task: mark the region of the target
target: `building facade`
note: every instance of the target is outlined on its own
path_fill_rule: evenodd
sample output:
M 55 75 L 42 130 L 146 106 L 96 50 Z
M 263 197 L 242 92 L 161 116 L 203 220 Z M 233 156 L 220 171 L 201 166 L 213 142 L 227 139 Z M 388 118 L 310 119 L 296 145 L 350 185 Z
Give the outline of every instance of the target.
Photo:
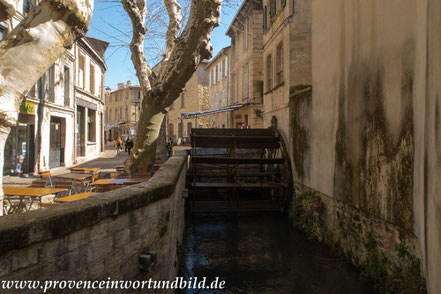
M 77 151 L 76 147 L 79 136 L 79 125 L 84 127 L 81 138 L 89 138 L 88 142 L 84 142 L 83 146 L 88 146 L 88 150 L 84 149 L 83 158 L 91 158 L 99 155 L 102 150 L 100 136 L 102 125 L 100 117 L 104 104 L 101 98 L 101 89 L 104 84 L 104 74 L 106 67 L 103 57 L 108 43 L 92 38 L 84 37 L 78 41 L 58 59 L 54 63 L 29 91 L 20 106 L 17 125 L 12 127 L 5 146 L 5 152 L 4 175 L 10 175 L 26 173 L 37 173 L 41 171 L 74 164 L 81 155 L 81 150 Z M 36 1 L 17 1 L 17 8 L 21 8 L 9 23 L 0 23 L 0 38 L 4 37 L 17 25 L 22 21 L 24 16 L 36 6 Z M 80 118 L 84 121 L 79 122 L 79 112 L 85 114 Z M 79 66 L 79 60 L 84 60 L 83 67 Z M 81 110 L 81 107 L 91 109 L 94 111 Z M 83 86 L 79 88 L 80 78 Z M 79 69 L 83 70 L 82 74 L 78 73 Z M 89 131 L 88 137 L 83 133 Z M 94 75 L 89 73 L 93 69 Z M 86 61 L 88 67 L 86 72 Z
M 4 174 L 31 173 L 46 169 L 74 164 L 74 154 L 73 150 L 74 142 L 73 137 L 75 120 L 73 80 L 75 60 L 74 51 L 70 50 L 57 60 L 29 91 L 19 108 L 19 115 L 16 127 L 12 127 L 5 146 L 5 157 Z
M 170 106 L 166 115 L 166 134 L 168 138 L 172 138 L 174 140 L 185 137 L 190 137 L 191 128 L 209 127 L 208 117 L 206 116 L 197 117 L 189 119 L 184 119 L 181 114 L 209 110 L 209 97 L 208 93 L 209 75 L 206 67 L 209 61 L 202 61 L 197 69 L 186 85 L 179 98 Z
M 208 122 L 208 126 L 211 128 L 223 128 L 230 127 L 231 117 L 231 112 L 227 111 L 222 111 L 229 103 L 229 61 L 230 47 L 225 47 L 213 58 L 207 66 L 206 69 L 209 75 L 209 85 L 208 89 L 209 101 L 209 111 L 216 112 L 207 116 Z
M 290 96 L 312 84 L 311 64 L 311 0 L 299 0 L 295 1 L 277 0 L 263 0 L 263 51 L 264 73 L 264 127 L 268 127 L 276 121 L 279 130 L 286 142 L 292 142 L 289 140 L 290 120 L 290 113 L 289 109 L 290 101 Z M 288 143 L 288 148 L 292 149 L 291 143 Z
M 140 86 L 136 85 L 132 85 L 130 81 L 126 83 L 119 83 L 116 91 L 111 91 L 107 97 L 105 117 L 106 125 L 105 124 L 106 132 L 106 139 L 108 142 L 112 142 L 119 137 L 123 140 L 129 136 L 133 138 L 136 134 L 137 121 L 139 120 L 141 103 L 142 99 L 142 94 Z
M 76 160 L 85 160 L 99 156 L 100 153 L 104 151 L 104 74 L 107 68 L 104 59 L 104 53 L 109 43 L 100 40 L 88 37 L 84 37 L 76 42 L 74 48 L 76 56 L 76 70 L 75 97 L 76 124 L 75 127 L 75 156 Z
M 226 33 L 231 38 L 230 61 L 230 100 L 229 105 L 244 105 L 240 109 L 234 110 L 231 117 L 230 126 L 237 128 L 247 127 L 256 128 L 263 127 L 263 25 L 263 12 L 261 0 L 245 0 L 233 20 Z

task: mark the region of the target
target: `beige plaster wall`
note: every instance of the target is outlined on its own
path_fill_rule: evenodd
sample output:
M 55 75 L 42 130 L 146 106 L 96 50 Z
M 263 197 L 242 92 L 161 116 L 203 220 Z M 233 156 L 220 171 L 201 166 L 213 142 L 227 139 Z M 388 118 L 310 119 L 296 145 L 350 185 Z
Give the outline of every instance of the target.
M 173 104 L 169 109 L 166 116 L 166 132 L 168 138 L 172 131 L 173 135 L 173 139 L 178 140 L 178 126 L 181 121 L 181 114 L 184 113 L 206 110 L 209 108 L 208 87 L 208 72 L 205 70 L 206 62 L 201 64 L 186 85 L 181 95 Z M 193 128 L 202 125 L 203 127 L 207 127 L 208 122 L 206 117 L 198 117 L 200 118 L 186 119 L 183 120 L 183 137 L 187 137 L 188 133 L 188 124 L 190 121 Z M 184 98 L 183 108 L 181 103 L 182 95 Z M 173 126 L 173 130 L 170 130 L 171 123 Z
M 412 253 L 421 258 L 430 293 L 439 293 L 441 289 L 440 273 L 441 265 L 441 203 L 439 195 L 440 189 L 441 154 L 440 91 L 440 27 L 439 2 L 430 0 L 380 1 L 331 1 L 319 0 L 312 2 L 312 80 L 313 90 L 310 117 L 305 119 L 310 128 L 310 135 L 304 147 L 311 153 L 311 161 L 307 171 L 310 177 L 302 180 L 303 184 L 369 215 L 374 219 L 392 224 L 400 234 L 400 239 L 417 240 Z M 396 249 L 391 246 L 382 248 L 383 252 L 390 253 Z

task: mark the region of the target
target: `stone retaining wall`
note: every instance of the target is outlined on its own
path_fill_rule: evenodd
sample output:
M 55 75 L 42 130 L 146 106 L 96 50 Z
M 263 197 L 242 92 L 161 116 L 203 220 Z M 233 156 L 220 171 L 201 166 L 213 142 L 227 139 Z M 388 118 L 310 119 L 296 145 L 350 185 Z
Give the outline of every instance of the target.
M 2 217 L 0 223 L 0 280 L 107 280 L 110 276 L 111 280 L 146 280 L 150 278 L 160 280 L 171 280 L 176 276 L 178 267 L 178 249 L 182 241 L 184 226 L 184 201 L 182 194 L 185 184 L 186 156 L 175 156 L 168 160 L 162 168 L 147 182 L 99 194 L 84 200 L 21 214 Z M 138 255 L 147 252 L 156 252 L 156 263 L 150 272 L 145 273 L 138 269 Z

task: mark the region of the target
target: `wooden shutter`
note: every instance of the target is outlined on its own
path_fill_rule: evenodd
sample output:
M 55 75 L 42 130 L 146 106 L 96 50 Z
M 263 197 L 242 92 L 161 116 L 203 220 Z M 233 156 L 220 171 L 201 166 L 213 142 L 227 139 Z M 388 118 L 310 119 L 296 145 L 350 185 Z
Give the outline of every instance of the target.
M 270 0 L 270 17 L 271 23 L 273 19 L 276 14 L 276 0 Z
M 265 4 L 263 12 L 263 30 L 266 31 L 267 29 L 267 7 Z

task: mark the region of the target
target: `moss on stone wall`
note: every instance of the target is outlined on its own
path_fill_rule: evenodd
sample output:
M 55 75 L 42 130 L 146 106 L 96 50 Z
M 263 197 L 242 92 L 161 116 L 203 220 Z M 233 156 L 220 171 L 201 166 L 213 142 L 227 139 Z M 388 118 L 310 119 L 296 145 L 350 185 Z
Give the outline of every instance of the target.
M 309 238 L 314 239 L 321 239 L 321 234 L 320 232 L 323 226 L 323 222 L 324 206 L 319 196 L 314 193 L 310 191 L 306 191 L 298 194 L 291 202 L 291 208 L 289 214 L 292 224 L 296 227 L 306 232 Z
M 369 67 L 359 64 L 353 65 L 351 85 L 346 89 L 343 84 L 340 89 L 338 126 L 335 147 L 334 194 L 336 198 L 376 216 L 391 222 L 407 230 L 412 230 L 412 204 L 414 152 L 412 98 L 413 92 L 413 74 L 409 71 L 403 71 L 401 79 L 401 114 L 401 122 L 398 128 L 393 131 L 387 120 L 384 105 L 383 70 L 369 71 Z
M 425 284 L 425 280 L 421 273 L 421 261 L 409 252 L 405 242 L 401 242 L 397 247 L 397 253 L 398 261 L 394 264 L 379 251 L 376 239 L 370 234 L 366 243 L 367 257 L 362 268 L 361 277 L 366 280 L 374 282 L 375 289 L 382 293 L 418 294 L 428 293 L 427 292 Z
M 373 283 L 379 293 L 394 293 L 415 294 L 426 293 L 425 282 L 421 270 L 420 260 L 414 254 L 415 248 L 407 244 L 412 243 L 414 236 L 397 227 L 374 220 L 373 216 L 365 214 L 361 211 L 339 201 L 324 201 L 326 196 L 303 185 L 295 184 L 296 194 L 293 198 L 290 213 L 290 218 L 293 225 L 306 233 L 309 237 L 322 241 L 336 252 L 349 258 L 362 272 L 361 277 Z M 385 239 L 385 234 L 392 237 Z M 394 236 L 400 236 L 395 240 Z
M 304 161 L 310 149 L 310 130 L 309 121 L 311 114 L 311 107 L 312 91 L 306 92 L 291 98 L 290 103 L 291 134 L 291 137 L 293 141 L 292 148 L 292 157 L 294 161 L 295 174 L 298 179 L 303 179 L 305 175 Z M 298 89 L 296 87 L 300 89 L 305 89 L 309 87 L 305 85 L 299 85 L 290 88 Z

